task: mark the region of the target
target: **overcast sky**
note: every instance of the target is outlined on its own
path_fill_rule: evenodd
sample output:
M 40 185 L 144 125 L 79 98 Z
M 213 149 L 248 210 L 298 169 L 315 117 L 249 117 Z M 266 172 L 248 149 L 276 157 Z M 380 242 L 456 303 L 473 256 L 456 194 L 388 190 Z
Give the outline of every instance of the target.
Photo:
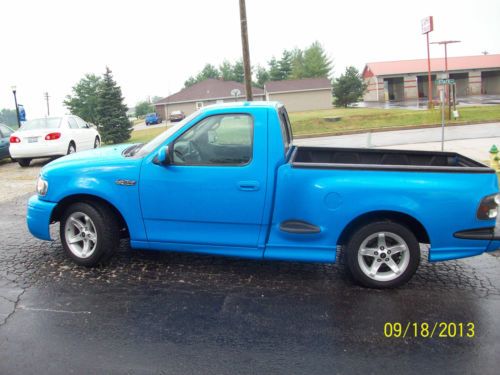
M 238 0 L 124 0 L 120 1 L 94 0 L 17 0 L 0 2 L 1 61 L 0 66 L 0 108 L 14 108 L 11 86 L 16 84 L 19 102 L 25 106 L 28 118 L 44 116 L 46 112 L 43 94 L 47 90 L 50 96 L 51 114 L 62 114 L 67 112 L 61 102 L 85 73 L 103 74 L 106 64 L 111 68 L 129 107 L 153 95 L 164 97 L 181 89 L 187 77 L 198 72 L 207 62 L 218 65 L 224 58 L 235 60 L 241 56 Z M 463 42 L 449 47 L 449 56 L 477 55 L 486 50 L 490 53 L 500 53 L 500 4 L 499 0 L 451 1 L 426 0 L 412 1 L 335 1 L 247 0 L 247 6 L 251 63 L 264 65 L 274 54 L 278 57 L 283 49 L 303 48 L 318 39 L 334 62 L 334 75 L 338 76 L 350 64 L 361 70 L 366 62 L 419 58 L 426 58 L 425 37 L 420 34 L 420 20 L 427 15 L 434 15 L 435 30 L 431 35 L 432 40 L 457 39 Z M 442 46 L 431 46 L 431 56 L 443 56 Z

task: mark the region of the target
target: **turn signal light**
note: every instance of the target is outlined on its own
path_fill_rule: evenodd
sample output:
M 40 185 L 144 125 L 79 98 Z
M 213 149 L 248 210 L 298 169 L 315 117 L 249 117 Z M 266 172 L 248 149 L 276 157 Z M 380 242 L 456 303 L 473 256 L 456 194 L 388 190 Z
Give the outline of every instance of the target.
M 10 143 L 19 143 L 21 142 L 20 138 L 19 138 L 15 136 L 11 136 L 9 140 Z
M 56 132 L 54 133 L 50 133 L 45 136 L 45 140 L 56 140 L 60 138 L 61 137 L 61 133 L 60 132 Z

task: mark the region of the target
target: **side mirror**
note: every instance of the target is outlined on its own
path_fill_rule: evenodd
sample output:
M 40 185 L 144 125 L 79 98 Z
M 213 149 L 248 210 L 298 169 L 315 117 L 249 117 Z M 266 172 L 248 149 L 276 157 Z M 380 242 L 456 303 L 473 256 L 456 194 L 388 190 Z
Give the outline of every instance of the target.
M 170 164 L 171 163 L 170 158 L 168 145 L 160 148 L 156 156 L 153 161 L 156 164 L 165 166 Z

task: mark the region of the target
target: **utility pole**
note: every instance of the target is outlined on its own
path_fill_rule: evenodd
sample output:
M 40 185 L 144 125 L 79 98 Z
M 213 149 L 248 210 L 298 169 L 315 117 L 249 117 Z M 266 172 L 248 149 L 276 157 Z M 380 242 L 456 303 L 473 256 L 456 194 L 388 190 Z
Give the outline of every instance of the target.
M 49 96 L 48 92 L 45 92 L 44 95 L 45 101 L 46 99 L 47 113 L 47 117 L 51 116 L 50 115 L 49 102 Z
M 248 38 L 247 21 L 245 0 L 239 0 L 240 15 L 241 33 L 242 44 L 243 60 L 244 69 L 245 87 L 247 101 L 253 101 L 252 87 L 250 58 L 249 49 Z

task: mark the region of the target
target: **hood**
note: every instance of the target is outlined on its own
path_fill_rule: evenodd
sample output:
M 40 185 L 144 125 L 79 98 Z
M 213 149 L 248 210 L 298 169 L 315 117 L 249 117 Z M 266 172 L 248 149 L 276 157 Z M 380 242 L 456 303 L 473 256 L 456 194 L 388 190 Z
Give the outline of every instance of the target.
M 121 144 L 119 145 L 109 146 L 86 151 L 79 152 L 59 158 L 49 163 L 43 167 L 41 174 L 45 175 L 55 170 L 61 170 L 76 169 L 82 168 L 89 169 L 96 167 L 120 165 L 132 163 L 133 159 L 123 156 L 122 153 L 125 149 L 131 147 L 133 144 Z

